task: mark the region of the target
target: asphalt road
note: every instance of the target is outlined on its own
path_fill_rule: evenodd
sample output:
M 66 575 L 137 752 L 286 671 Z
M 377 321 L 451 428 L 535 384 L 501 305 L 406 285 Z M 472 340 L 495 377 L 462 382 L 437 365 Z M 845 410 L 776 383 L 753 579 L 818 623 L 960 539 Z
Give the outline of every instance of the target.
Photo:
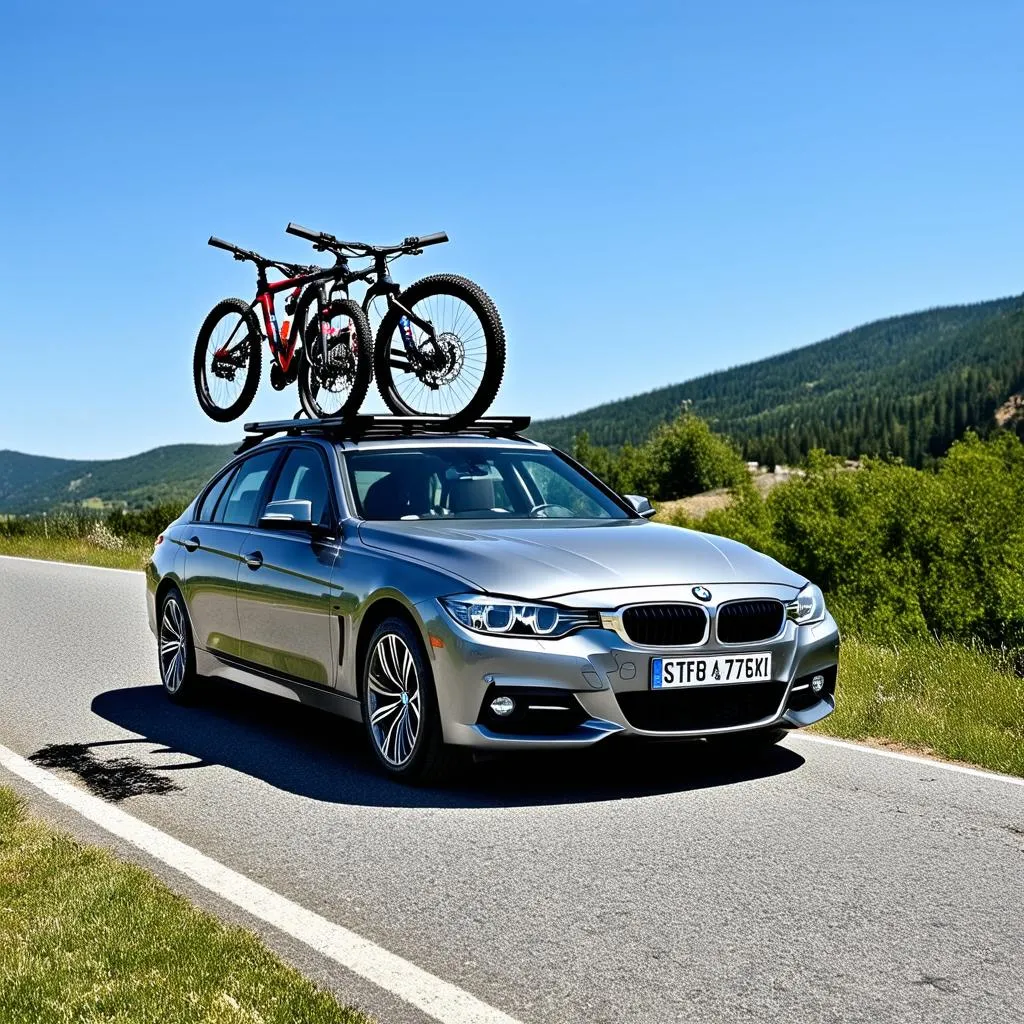
M 485 763 L 460 785 L 444 791 L 404 789 L 377 776 L 356 726 L 241 689 L 217 686 L 201 706 L 181 710 L 162 698 L 144 608 L 142 575 L 0 558 L 0 743 L 91 788 L 139 817 L 313 911 L 347 927 L 525 1022 L 668 1021 L 1024 1022 L 1024 786 L 791 738 L 758 765 L 734 766 L 693 747 L 631 748 Z M 388 1021 L 421 1020 L 416 1011 L 264 926 L 269 942 L 313 977 Z M 21 786 L 36 808 L 91 840 L 118 844 Z M 162 877 L 197 900 L 205 897 L 161 866 Z M 212 906 L 245 924 L 245 915 Z

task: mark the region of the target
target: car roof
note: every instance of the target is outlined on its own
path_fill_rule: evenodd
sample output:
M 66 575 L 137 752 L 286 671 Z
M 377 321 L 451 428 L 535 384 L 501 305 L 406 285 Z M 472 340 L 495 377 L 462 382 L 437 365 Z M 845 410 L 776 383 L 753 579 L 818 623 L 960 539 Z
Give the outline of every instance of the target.
M 448 435 L 426 435 L 403 438 L 377 438 L 361 440 L 342 440 L 334 442 L 339 449 L 352 451 L 462 447 L 506 449 L 515 448 L 550 450 L 548 445 L 523 437 L 494 437 L 482 435 L 470 435 L 461 433 Z
M 245 424 L 247 435 L 236 451 L 239 455 L 259 445 L 291 439 L 309 439 L 332 444 L 343 450 L 380 450 L 431 447 L 486 447 L 501 448 L 518 447 L 537 450 L 550 450 L 549 446 L 525 437 L 520 432 L 530 425 L 530 417 L 522 416 L 481 418 L 461 429 L 452 430 L 449 419 L 438 417 L 360 415 L 344 419 L 296 419 Z

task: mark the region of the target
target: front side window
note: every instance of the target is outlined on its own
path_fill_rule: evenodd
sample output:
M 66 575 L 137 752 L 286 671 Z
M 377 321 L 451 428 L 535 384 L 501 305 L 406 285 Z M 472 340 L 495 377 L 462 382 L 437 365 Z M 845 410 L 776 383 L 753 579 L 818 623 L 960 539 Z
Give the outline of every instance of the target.
M 311 502 L 312 522 L 325 526 L 330 524 L 332 520 L 329 485 L 322 459 L 317 451 L 308 447 L 296 447 L 291 450 L 285 459 L 270 501 L 293 500 L 307 500 Z
M 279 455 L 279 450 L 269 450 L 251 457 L 242 463 L 236 472 L 226 499 L 220 501 L 214 516 L 214 521 L 230 525 L 253 526 L 259 509 L 260 497 L 267 479 Z
M 209 522 L 213 521 L 217 506 L 228 485 L 232 478 L 234 471 L 233 469 L 222 474 L 220 478 L 209 488 L 196 514 L 196 520 L 203 522 Z
M 386 451 L 347 452 L 344 458 L 360 515 L 369 520 L 462 519 L 489 519 L 512 520 L 553 518 L 599 520 L 632 518 L 617 502 L 554 453 L 546 450 L 454 447 L 450 448 L 430 448 Z

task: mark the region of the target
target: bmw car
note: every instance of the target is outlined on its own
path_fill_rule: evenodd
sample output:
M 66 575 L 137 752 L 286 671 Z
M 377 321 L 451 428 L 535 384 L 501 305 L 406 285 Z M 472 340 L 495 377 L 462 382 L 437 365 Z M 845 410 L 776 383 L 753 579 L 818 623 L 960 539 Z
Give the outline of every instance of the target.
M 736 541 L 653 522 L 654 509 L 645 497 L 619 495 L 565 454 L 522 435 L 524 420 L 485 420 L 457 433 L 409 420 L 362 417 L 352 424 L 300 420 L 251 425 L 239 451 L 158 539 L 147 569 L 148 611 L 164 690 L 171 701 L 192 701 L 212 676 L 361 721 L 380 769 L 410 783 L 441 780 L 465 752 L 590 747 L 617 737 L 698 740 L 754 752 L 834 711 L 840 634 L 817 585 Z

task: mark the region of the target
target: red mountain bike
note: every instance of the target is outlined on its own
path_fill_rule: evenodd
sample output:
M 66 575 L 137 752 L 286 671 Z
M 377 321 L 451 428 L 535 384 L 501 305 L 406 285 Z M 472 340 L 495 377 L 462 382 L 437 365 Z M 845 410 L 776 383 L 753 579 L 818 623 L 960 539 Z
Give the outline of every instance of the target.
M 372 334 L 364 313 L 357 303 L 336 294 L 348 269 L 341 261 L 328 268 L 275 261 L 212 236 L 207 244 L 231 252 L 236 260 L 254 262 L 257 270 L 257 294 L 251 304 L 235 297 L 222 300 L 209 312 L 198 335 L 194 356 L 194 381 L 198 401 L 206 414 L 219 422 L 233 421 L 249 407 L 258 389 L 262 366 L 262 337 L 266 335 L 272 359 L 270 379 L 273 388 L 280 391 L 298 379 L 301 403 L 309 416 L 339 416 L 357 412 L 368 390 L 372 374 Z M 306 316 L 315 298 L 316 328 L 327 344 L 327 364 L 331 372 L 314 375 L 301 345 Z M 279 327 L 275 307 L 275 295 L 290 291 L 285 304 L 286 315 L 300 314 Z M 271 268 L 284 275 L 283 280 L 269 281 L 267 273 Z M 262 330 L 254 309 L 258 304 L 262 313 Z M 322 378 L 329 378 L 329 387 L 322 386 Z

